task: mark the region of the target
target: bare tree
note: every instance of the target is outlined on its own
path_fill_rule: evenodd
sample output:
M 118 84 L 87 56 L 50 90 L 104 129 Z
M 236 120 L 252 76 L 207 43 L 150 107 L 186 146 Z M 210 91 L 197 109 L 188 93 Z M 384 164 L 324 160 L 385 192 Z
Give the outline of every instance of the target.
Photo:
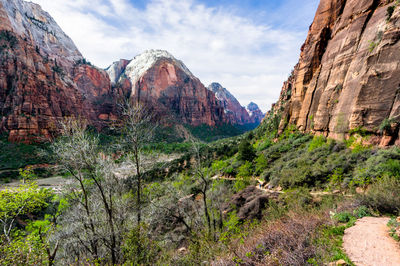
M 194 141 L 192 139 L 192 146 L 194 154 L 195 159 L 194 168 L 194 172 L 196 180 L 196 181 L 200 183 L 200 192 L 202 196 L 203 203 L 204 213 L 206 219 L 209 236 L 211 236 L 212 231 L 212 227 L 209 207 L 208 204 L 208 193 L 212 180 L 209 175 L 208 169 L 204 169 L 202 166 L 202 158 L 200 152 L 200 145 Z
M 140 225 L 142 218 L 142 190 L 143 174 L 147 161 L 143 159 L 143 148 L 152 138 L 156 127 L 157 127 L 156 123 L 152 121 L 153 117 L 151 111 L 144 107 L 143 103 L 137 102 L 133 103 L 128 100 L 122 106 L 122 114 L 124 118 L 123 143 L 128 149 L 135 167 L 136 183 L 136 206 L 137 224 Z
M 86 124 L 82 121 L 70 119 L 63 123 L 63 137 L 52 145 L 54 154 L 58 157 L 58 164 L 72 176 L 75 181 L 65 195 L 70 205 L 69 210 L 61 217 L 62 229 L 57 236 L 64 240 L 64 251 L 68 257 L 75 253 L 77 258 L 87 257 L 87 253 L 95 261 L 99 261 L 111 255 L 110 261 L 113 265 L 122 261 L 121 246 L 123 235 L 128 231 L 127 224 L 128 216 L 123 213 L 129 213 L 129 204 L 123 200 L 125 191 L 124 186 L 124 181 L 116 176 L 114 171 L 117 167 L 110 157 L 101 152 L 97 137 L 87 133 Z

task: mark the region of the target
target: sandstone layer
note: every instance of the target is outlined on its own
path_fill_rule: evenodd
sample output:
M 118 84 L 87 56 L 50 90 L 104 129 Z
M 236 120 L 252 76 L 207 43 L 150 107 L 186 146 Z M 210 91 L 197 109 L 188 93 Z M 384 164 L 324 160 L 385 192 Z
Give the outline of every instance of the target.
M 308 36 L 301 50 L 300 59 L 288 81 L 284 84 L 279 102 L 273 108 L 273 113 L 282 115 L 281 130 L 289 124 L 293 124 L 303 131 L 312 132 L 335 138 L 348 137 L 350 130 L 364 129 L 374 135 L 371 139 L 375 144 L 388 145 L 399 143 L 400 101 L 400 7 L 395 1 L 383 0 L 321 0 L 314 20 L 310 28 Z

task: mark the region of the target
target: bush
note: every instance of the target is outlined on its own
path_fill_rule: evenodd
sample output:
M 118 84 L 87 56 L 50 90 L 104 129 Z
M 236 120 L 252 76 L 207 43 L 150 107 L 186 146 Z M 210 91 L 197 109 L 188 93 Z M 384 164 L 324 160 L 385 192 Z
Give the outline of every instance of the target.
M 371 212 L 365 205 L 359 207 L 353 211 L 353 215 L 357 218 L 362 218 L 367 216 L 371 216 Z
M 389 6 L 387 9 L 386 18 L 387 21 L 391 21 L 390 20 L 395 10 L 396 6 L 394 4 L 393 6 Z
M 268 166 L 268 162 L 264 154 L 261 154 L 257 157 L 256 162 L 255 171 L 256 175 L 260 175 Z
M 255 151 L 253 147 L 247 139 L 243 139 L 240 144 L 239 147 L 239 154 L 238 159 L 242 161 L 249 161 L 249 162 L 253 161 L 256 155 Z
M 369 206 L 383 213 L 388 213 L 398 215 L 400 215 L 400 179 L 397 177 L 390 177 L 386 176 L 375 182 L 377 183 L 372 184 L 366 194 L 362 197 L 362 201 L 364 205 Z
M 351 214 L 347 212 L 343 212 L 335 214 L 333 218 L 337 221 L 341 223 L 347 223 L 353 218 L 352 214 Z
M 314 137 L 310 144 L 309 145 L 308 151 L 310 151 L 310 152 L 314 150 L 323 146 L 326 142 L 326 138 L 323 136 L 314 136 Z
M 284 201 L 287 206 L 291 209 L 301 208 L 305 208 L 309 207 L 312 202 L 312 197 L 308 189 L 304 188 L 300 188 L 296 189 L 290 190 L 280 196 L 280 199 Z
M 146 225 L 140 225 L 131 230 L 125 237 L 123 247 L 122 246 L 124 257 L 130 264 L 135 265 L 151 265 L 157 262 L 159 253 L 160 253 L 161 249 L 155 241 L 151 240 L 149 236 L 149 231 Z

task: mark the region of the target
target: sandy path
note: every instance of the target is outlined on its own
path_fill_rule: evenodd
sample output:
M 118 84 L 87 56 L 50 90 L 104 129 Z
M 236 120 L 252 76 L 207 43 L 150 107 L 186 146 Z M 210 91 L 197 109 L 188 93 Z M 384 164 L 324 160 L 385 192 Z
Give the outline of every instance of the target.
M 389 229 L 387 225 L 389 218 L 364 217 L 356 222 L 356 225 L 350 228 L 346 229 L 343 241 L 344 241 L 343 246 L 351 261 L 353 261 L 358 266 L 400 266 L 400 244 L 395 241 L 394 239 L 389 236 Z

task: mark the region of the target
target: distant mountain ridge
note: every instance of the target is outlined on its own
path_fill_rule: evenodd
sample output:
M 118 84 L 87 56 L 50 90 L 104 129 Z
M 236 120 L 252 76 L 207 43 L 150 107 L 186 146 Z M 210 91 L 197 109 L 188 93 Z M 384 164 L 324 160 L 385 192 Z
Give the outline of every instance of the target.
M 116 106 L 122 98 L 141 101 L 154 111 L 164 124 L 179 123 L 194 126 L 206 125 L 213 127 L 225 125 L 245 125 L 252 122 L 245 109 L 238 107 L 239 114 L 231 114 L 236 108 L 228 109 L 216 97 L 215 93 L 206 88 L 198 78 L 194 76 L 186 66 L 166 51 L 160 50 L 149 50 L 130 60 L 122 60 L 115 62 L 105 70 L 96 67 L 87 62 L 69 37 L 64 33 L 51 16 L 38 5 L 20 0 L 0 0 L 0 131 L 8 133 L 10 141 L 41 141 L 51 139 L 59 133 L 59 121 L 66 117 L 83 117 L 92 125 L 99 129 L 119 119 Z
M 208 86 L 209 90 L 214 92 L 217 98 L 225 109 L 225 114 L 229 117 L 230 121 L 236 121 L 237 124 L 242 125 L 251 125 L 258 126 L 261 122 L 264 116 L 263 112 L 259 109 L 258 105 L 252 102 L 249 104 L 248 108 L 243 107 L 235 97 L 225 88 L 220 84 L 215 82 Z

